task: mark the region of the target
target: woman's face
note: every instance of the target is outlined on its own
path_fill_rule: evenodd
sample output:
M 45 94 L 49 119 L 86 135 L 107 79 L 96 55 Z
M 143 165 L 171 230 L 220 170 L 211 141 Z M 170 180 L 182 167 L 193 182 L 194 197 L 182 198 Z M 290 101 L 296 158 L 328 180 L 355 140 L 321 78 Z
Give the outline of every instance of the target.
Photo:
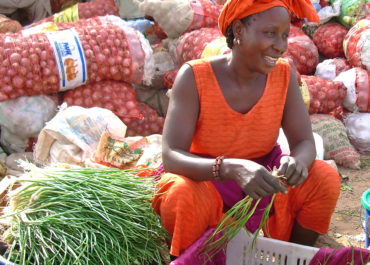
M 252 16 L 248 18 L 248 22 L 240 23 L 239 37 L 240 41 L 240 45 L 237 45 L 238 49 L 237 55 L 243 57 L 247 67 L 252 72 L 258 72 L 264 74 L 269 73 L 275 65 L 278 58 L 281 57 L 287 48 L 287 40 L 290 28 L 290 16 L 286 9 L 282 7 L 275 7 Z

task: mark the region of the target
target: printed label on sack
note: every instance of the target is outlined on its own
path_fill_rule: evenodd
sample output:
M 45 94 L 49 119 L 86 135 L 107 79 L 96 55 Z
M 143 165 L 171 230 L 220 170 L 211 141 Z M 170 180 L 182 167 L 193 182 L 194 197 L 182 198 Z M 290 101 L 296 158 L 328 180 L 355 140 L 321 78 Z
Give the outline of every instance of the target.
M 74 29 L 65 30 L 56 32 L 51 32 L 46 34 L 52 47 L 54 51 L 59 71 L 60 81 L 60 91 L 65 91 L 77 87 L 86 83 L 87 79 L 87 69 L 86 62 L 82 46 L 77 33 Z
M 51 22 L 47 22 L 30 28 L 25 29 L 21 31 L 22 35 L 27 37 L 28 36 L 40 33 L 53 32 L 58 31 L 58 27 L 55 23 Z
M 54 22 L 71 22 L 78 21 L 79 19 L 78 10 L 78 6 L 77 4 L 65 10 L 54 15 Z

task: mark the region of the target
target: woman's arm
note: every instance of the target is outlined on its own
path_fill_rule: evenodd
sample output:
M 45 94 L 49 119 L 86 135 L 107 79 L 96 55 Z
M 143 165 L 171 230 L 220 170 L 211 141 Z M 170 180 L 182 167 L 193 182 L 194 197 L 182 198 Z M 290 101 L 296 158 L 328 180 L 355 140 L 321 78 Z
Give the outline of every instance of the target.
M 281 162 L 280 173 L 283 173 L 289 179 L 288 183 L 293 186 L 296 186 L 302 183 L 306 178 L 308 174 L 308 169 L 316 157 L 316 153 L 315 144 L 312 131 L 311 124 L 308 113 L 305 107 L 299 88 L 295 71 L 291 68 L 291 76 L 283 118 L 282 127 L 287 138 L 291 152 L 289 157 L 284 157 Z
M 190 153 L 189 151 L 199 114 L 199 99 L 194 76 L 192 69 L 189 65 L 184 64 L 179 71 L 173 87 L 171 93 L 169 105 L 164 126 L 163 137 L 163 162 L 165 170 L 174 173 L 186 176 L 195 180 L 213 180 L 212 167 L 215 159 L 203 158 Z

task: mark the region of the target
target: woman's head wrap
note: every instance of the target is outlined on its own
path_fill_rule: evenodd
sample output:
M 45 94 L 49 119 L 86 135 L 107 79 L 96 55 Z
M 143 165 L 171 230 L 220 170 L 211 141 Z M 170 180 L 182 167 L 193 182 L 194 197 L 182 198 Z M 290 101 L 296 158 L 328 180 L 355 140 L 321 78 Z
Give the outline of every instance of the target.
M 241 19 L 250 15 L 262 12 L 274 7 L 279 6 L 284 7 L 288 10 L 292 12 L 298 17 L 302 18 L 306 18 L 312 22 L 321 22 L 310 0 L 227 0 L 220 14 L 218 23 L 220 31 L 226 36 L 226 32 L 228 27 L 233 21 L 237 19 Z

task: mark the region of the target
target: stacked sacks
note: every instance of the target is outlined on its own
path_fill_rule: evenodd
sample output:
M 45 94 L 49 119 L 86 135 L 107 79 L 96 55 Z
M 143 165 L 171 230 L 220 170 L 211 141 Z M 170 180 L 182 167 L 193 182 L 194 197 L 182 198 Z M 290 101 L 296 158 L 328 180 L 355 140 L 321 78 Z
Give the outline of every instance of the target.
M 112 24 L 89 26 L 87 19 L 85 25 L 58 32 L 43 33 L 26 36 L 19 34 L 9 34 L 5 37 L 0 37 L 0 59 L 2 63 L 0 67 L 0 101 L 28 95 L 48 94 L 71 89 L 90 82 L 97 82 L 103 80 L 109 80 L 124 81 L 130 83 L 142 83 L 151 79 L 153 74 L 152 50 L 148 42 L 141 33 L 123 24 L 117 25 Z
M 323 55 L 327 58 L 344 57 L 343 42 L 344 38 L 348 31 L 348 29 L 341 25 L 334 23 L 330 23 L 319 27 L 313 36 L 313 40 L 319 51 Z
M 140 8 L 145 14 L 145 15 L 153 18 L 170 38 L 176 38 L 183 34 L 183 33 L 190 32 L 197 29 L 209 27 L 217 27 L 218 19 L 222 6 L 211 1 L 205 0 L 176 0 L 172 1 L 150 0 L 145 0 L 140 3 Z

